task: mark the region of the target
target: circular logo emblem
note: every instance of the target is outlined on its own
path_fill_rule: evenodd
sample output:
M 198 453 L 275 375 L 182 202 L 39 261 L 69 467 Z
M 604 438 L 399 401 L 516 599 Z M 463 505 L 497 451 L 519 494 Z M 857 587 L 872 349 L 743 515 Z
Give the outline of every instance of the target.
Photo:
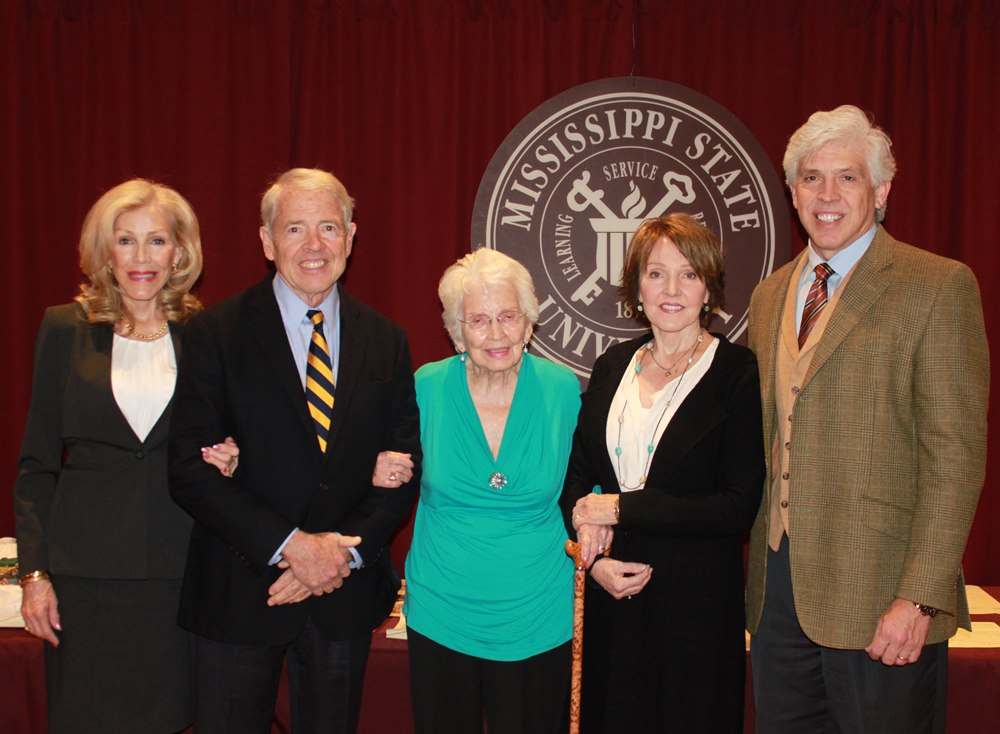
M 719 235 L 726 257 L 726 312 L 717 314 L 711 328 L 736 341 L 745 331 L 750 296 L 756 284 L 789 258 L 790 242 L 788 214 L 781 182 L 758 142 L 732 114 L 705 96 L 679 85 L 649 78 L 620 77 L 580 85 L 549 100 L 527 116 L 505 139 L 485 172 L 478 191 L 472 222 L 472 243 L 504 252 L 523 263 L 532 274 L 541 309 L 533 346 L 540 354 L 569 367 L 586 382 L 595 359 L 614 343 L 639 336 L 647 330 L 624 308 L 619 291 L 622 266 L 631 237 L 642 221 L 674 212 L 689 212 Z

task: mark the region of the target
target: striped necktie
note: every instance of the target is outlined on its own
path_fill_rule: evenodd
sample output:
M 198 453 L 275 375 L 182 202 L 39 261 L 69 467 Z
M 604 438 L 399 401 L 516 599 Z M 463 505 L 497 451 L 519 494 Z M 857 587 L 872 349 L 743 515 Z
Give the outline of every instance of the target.
M 828 300 L 827 279 L 834 274 L 833 269 L 825 262 L 817 265 L 814 269 L 815 278 L 808 292 L 804 306 L 798 338 L 798 344 L 801 349 L 815 325 Z
M 306 382 L 306 393 L 309 412 L 313 420 L 321 450 L 326 453 L 334 399 L 335 387 L 328 345 L 323 333 L 323 313 L 319 310 L 309 310 L 307 316 L 314 326 L 307 359 Z

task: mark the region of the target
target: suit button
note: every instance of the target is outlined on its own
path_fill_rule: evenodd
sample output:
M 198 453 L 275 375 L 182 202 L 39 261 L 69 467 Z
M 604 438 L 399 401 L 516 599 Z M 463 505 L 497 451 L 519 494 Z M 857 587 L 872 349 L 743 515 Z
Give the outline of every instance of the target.
M 796 395 L 800 393 L 800 388 L 797 386 L 792 386 L 791 391 L 792 393 Z
M 790 413 L 787 418 L 790 423 L 793 419 L 792 415 Z
M 790 503 L 786 500 L 782 500 L 780 503 L 781 507 L 783 508 L 787 508 L 789 504 Z
M 785 442 L 784 447 L 787 450 L 789 450 L 791 445 L 790 442 Z
M 782 479 L 784 480 L 788 480 L 790 475 L 789 474 L 788 472 L 784 472 L 782 475 Z
M 140 460 L 145 459 L 145 455 L 144 451 L 140 450 L 135 452 L 135 457 Z
M 324 483 L 319 483 L 318 488 L 322 491 L 327 491 L 329 488 L 328 484 Z

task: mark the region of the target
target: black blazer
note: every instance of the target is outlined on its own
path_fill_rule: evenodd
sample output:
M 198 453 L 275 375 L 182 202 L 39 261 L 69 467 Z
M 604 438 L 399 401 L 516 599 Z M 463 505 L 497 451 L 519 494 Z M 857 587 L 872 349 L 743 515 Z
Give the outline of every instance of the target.
M 36 342 L 32 396 L 19 462 L 19 473 L 14 492 L 19 561 L 22 572 L 47 569 L 53 573 L 92 578 L 139 579 L 177 579 L 182 577 L 191 521 L 171 500 L 167 488 L 167 442 L 172 400 L 144 441 L 138 439 L 115 401 L 111 386 L 112 325 L 89 325 L 79 305 L 72 303 L 47 309 Z M 180 327 L 170 324 L 175 353 L 180 356 Z
M 227 643 L 269 645 L 287 643 L 299 633 L 308 612 L 332 640 L 359 637 L 378 625 L 382 602 L 393 595 L 386 546 L 393 530 L 408 513 L 419 483 L 419 471 L 408 485 L 391 491 L 371 486 L 371 476 L 378 452 L 388 449 L 411 453 L 419 468 L 419 422 L 408 346 L 403 330 L 341 290 L 340 363 L 328 451 L 321 453 L 269 276 L 264 281 L 192 318 L 185 333 L 186 356 L 180 370 L 170 444 L 170 479 L 173 498 L 195 518 L 180 608 L 180 625 L 204 637 Z M 336 531 L 364 538 L 359 548 L 365 568 L 351 573 L 339 590 L 295 604 L 267 607 L 268 588 L 282 571 L 267 563 L 295 526 L 309 532 Z M 231 480 L 201 460 L 200 448 L 231 434 L 241 447 L 240 466 Z
M 720 342 L 710 368 L 679 407 L 655 448 L 644 490 L 622 494 L 611 558 L 652 564 L 653 574 L 645 589 L 631 599 L 616 601 L 593 581 L 587 586 L 584 688 L 604 694 L 585 697 L 584 722 L 587 729 L 598 731 L 601 721 L 608 731 L 740 731 L 744 687 L 743 544 L 759 505 L 764 475 L 758 371 L 753 353 L 716 335 Z M 600 484 L 604 492 L 619 492 L 606 440 L 606 425 L 613 396 L 638 347 L 651 339 L 650 335 L 612 347 L 597 361 L 582 403 L 561 504 L 572 536 L 571 512 L 576 500 Z

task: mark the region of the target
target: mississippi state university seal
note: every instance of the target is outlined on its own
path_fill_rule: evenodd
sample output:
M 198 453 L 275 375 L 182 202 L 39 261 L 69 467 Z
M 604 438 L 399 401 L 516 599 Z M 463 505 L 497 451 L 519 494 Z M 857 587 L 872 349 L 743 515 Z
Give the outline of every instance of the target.
M 782 184 L 760 145 L 743 124 L 717 103 L 683 86 L 649 78 L 621 77 L 584 84 L 552 98 L 530 113 L 507 137 L 494 156 L 480 184 L 472 220 L 472 247 L 486 246 L 503 252 L 522 262 L 532 274 L 541 308 L 533 348 L 543 356 L 568 366 L 586 383 L 594 361 L 612 344 L 641 335 L 646 330 L 624 306 L 618 289 L 628 242 L 643 220 L 675 212 L 689 212 L 719 235 L 726 255 L 726 312 L 717 314 L 711 328 L 735 341 L 745 332 L 750 295 L 757 283 L 789 258 L 789 222 Z

